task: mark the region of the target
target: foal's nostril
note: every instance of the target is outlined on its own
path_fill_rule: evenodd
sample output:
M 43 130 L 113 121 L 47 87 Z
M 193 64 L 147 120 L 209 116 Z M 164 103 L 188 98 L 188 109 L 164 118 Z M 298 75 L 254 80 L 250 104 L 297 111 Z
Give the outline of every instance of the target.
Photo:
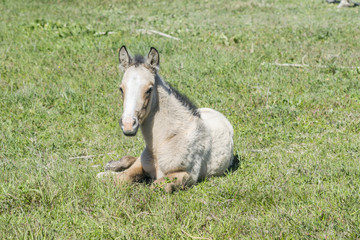
M 139 123 L 138 122 L 137 118 L 133 117 L 133 126 L 135 126 Z

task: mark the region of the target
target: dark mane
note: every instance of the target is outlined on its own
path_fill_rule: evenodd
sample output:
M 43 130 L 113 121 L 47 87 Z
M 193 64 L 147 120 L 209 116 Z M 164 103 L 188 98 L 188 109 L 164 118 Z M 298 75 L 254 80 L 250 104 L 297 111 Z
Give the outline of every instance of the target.
M 186 107 L 191 111 L 194 116 L 196 116 L 200 117 L 200 115 L 196 106 L 189 98 L 182 94 L 176 89 L 171 86 L 170 85 L 170 90 L 171 90 L 170 94 L 174 94 L 175 97 Z
M 169 94 L 170 95 L 174 95 L 175 98 L 180 101 L 181 104 L 190 110 L 193 115 L 199 117 L 200 117 L 200 114 L 195 104 L 189 100 L 189 98 L 179 92 L 176 88 L 172 87 L 169 83 L 166 82 L 167 88 L 164 86 L 167 91 Z M 159 76 L 157 74 L 156 77 L 157 78 L 161 81 Z

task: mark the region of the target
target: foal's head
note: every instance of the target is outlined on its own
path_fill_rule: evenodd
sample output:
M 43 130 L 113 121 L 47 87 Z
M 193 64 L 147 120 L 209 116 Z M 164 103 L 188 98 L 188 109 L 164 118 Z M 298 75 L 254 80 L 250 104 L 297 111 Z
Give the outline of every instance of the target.
M 132 136 L 136 135 L 139 126 L 149 113 L 154 90 L 155 79 L 159 65 L 159 54 L 157 50 L 152 47 L 147 57 L 137 56 L 133 59 L 129 54 L 125 46 L 122 46 L 119 51 L 120 68 L 124 71 L 122 82 L 120 88 L 123 98 L 123 113 L 120 121 L 120 125 L 124 134 L 128 136 Z

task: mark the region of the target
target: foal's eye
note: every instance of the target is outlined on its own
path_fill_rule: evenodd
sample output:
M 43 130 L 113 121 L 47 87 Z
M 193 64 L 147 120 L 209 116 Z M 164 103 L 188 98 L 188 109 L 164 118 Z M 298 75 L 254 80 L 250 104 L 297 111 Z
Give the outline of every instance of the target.
M 146 92 L 146 94 L 150 94 L 151 93 L 153 88 L 151 86 Z
M 121 86 L 119 89 L 122 94 L 123 94 L 123 90 Z

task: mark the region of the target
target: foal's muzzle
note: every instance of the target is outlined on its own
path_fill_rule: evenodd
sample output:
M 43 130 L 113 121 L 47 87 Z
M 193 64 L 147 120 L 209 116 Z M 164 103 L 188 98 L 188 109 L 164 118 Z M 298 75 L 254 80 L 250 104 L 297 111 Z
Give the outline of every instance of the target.
M 137 132 L 139 126 L 139 122 L 137 118 L 128 116 L 124 117 L 122 117 L 119 122 L 121 128 L 124 134 L 124 135 L 129 136 L 135 136 Z

